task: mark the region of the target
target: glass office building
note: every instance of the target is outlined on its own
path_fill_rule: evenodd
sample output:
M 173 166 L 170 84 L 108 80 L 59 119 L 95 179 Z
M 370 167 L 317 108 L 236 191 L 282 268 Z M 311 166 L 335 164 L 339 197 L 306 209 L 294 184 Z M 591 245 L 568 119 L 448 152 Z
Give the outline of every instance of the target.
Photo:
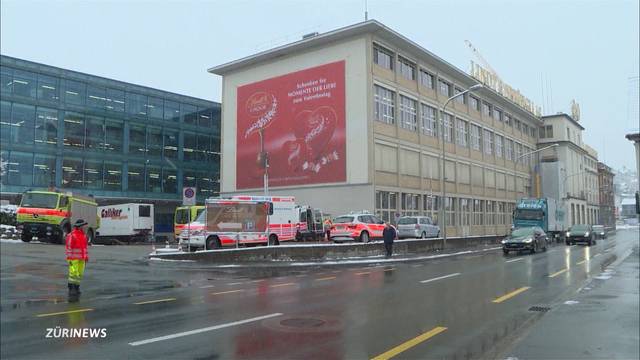
M 182 202 L 182 186 L 195 186 L 200 203 L 206 197 L 217 196 L 219 192 L 220 148 L 220 104 L 213 102 L 5 56 L 0 56 L 1 72 L 0 156 L 3 164 L 1 180 L 2 198 L 14 202 L 21 193 L 27 189 L 54 188 L 93 195 L 99 203 L 148 202 L 156 204 L 156 233 L 171 232 L 173 208 Z

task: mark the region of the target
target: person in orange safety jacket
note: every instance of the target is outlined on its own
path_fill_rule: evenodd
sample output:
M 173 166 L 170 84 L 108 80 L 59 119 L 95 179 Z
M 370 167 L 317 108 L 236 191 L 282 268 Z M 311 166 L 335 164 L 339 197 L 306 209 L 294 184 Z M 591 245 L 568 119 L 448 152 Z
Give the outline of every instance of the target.
M 87 225 L 86 221 L 79 219 L 73 226 L 73 231 L 66 236 L 65 243 L 65 252 L 69 267 L 68 272 L 68 278 L 69 302 L 78 302 L 80 294 L 80 283 L 83 277 L 86 262 L 89 262 L 88 251 L 88 242 L 87 237 L 83 229 L 83 227 Z

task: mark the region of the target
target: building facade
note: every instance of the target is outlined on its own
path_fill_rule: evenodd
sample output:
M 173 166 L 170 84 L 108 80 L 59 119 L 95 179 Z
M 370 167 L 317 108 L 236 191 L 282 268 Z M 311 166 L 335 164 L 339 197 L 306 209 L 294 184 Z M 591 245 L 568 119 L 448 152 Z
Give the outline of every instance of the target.
M 540 157 L 541 164 L 542 190 L 543 196 L 556 199 L 564 206 L 566 218 L 568 225 L 581 224 L 597 224 L 599 217 L 599 199 L 597 159 L 597 152 L 582 141 L 582 132 L 584 128 L 580 123 L 567 114 L 559 113 L 559 114 L 542 117 L 543 123 L 539 130 L 539 138 L 538 147 L 541 148 L 556 144 L 555 148 L 542 151 Z
M 182 201 L 182 186 L 196 186 L 199 199 L 219 194 L 220 104 L 208 101 L 5 56 L 1 56 L 1 109 L 0 120 L 1 146 L 0 153 L 4 166 L 1 182 L 3 199 L 15 202 L 20 194 L 27 189 L 55 188 L 93 195 L 100 204 L 137 201 L 155 203 L 156 233 L 171 233 L 173 208 Z
M 209 72 L 223 76 L 222 143 L 222 194 L 264 193 L 259 167 L 246 164 L 267 152 L 269 156 L 269 193 L 277 195 L 294 195 L 298 200 L 337 215 L 355 210 L 368 210 L 393 223 L 401 215 L 428 215 L 438 221 L 440 208 L 444 206 L 447 216 L 447 235 L 503 234 L 508 231 L 515 199 L 532 194 L 534 157 L 525 155 L 535 149 L 540 121 L 535 115 L 488 88 L 464 95 L 449 103 L 444 112 L 440 110 L 448 98 L 478 83 L 474 78 L 398 33 L 374 20 L 322 34 L 316 34 L 299 41 L 212 68 Z M 445 152 L 444 171 L 446 195 L 442 198 L 442 146 Z M 277 131 L 279 137 L 270 144 L 269 137 Z M 254 145 L 266 138 L 264 147 Z M 253 137 L 255 144 L 243 145 Z M 253 174 L 255 181 L 246 179 Z
M 615 198 L 614 175 L 610 167 L 599 161 L 597 165 L 598 169 L 598 176 L 599 196 L 600 208 L 598 222 L 606 227 L 615 227 Z

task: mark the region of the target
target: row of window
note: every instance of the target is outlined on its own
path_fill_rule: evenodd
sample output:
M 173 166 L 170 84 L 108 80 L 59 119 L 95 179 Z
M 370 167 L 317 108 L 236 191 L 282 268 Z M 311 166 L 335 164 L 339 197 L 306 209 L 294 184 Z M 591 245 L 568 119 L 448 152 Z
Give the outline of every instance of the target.
M 434 90 L 447 98 L 465 91 L 461 88 L 453 85 L 452 83 L 440 78 L 436 79 L 434 73 L 416 65 L 417 64 L 400 55 L 397 56 L 397 70 L 394 64 L 396 56 L 393 52 L 377 44 L 374 44 L 374 63 L 384 68 L 394 71 L 406 79 L 414 81 L 418 81 L 421 86 Z M 461 104 L 469 104 L 470 108 L 478 112 L 481 112 L 483 116 L 502 122 L 531 137 L 536 137 L 536 128 L 528 125 L 515 118 L 497 107 L 470 94 L 465 94 L 453 100 Z
M 54 103 L 61 101 L 65 103 L 80 106 L 86 106 L 93 109 L 124 113 L 124 112 L 137 117 L 156 119 L 162 119 L 178 123 L 182 117 L 184 123 L 208 128 L 213 127 L 220 128 L 220 110 L 209 107 L 204 107 L 135 93 L 68 79 L 61 79 L 57 77 L 2 66 L 0 91 L 3 95 L 8 94 Z
M 444 203 L 447 226 L 496 225 L 511 225 L 511 218 L 515 203 L 480 199 L 453 197 L 446 197 Z M 435 224 L 439 224 L 439 220 L 442 203 L 440 196 L 426 194 L 398 193 L 386 191 L 376 191 L 375 199 L 376 213 L 385 221 L 395 223 L 399 216 L 430 216 Z
M 2 160 L 7 162 L 6 175 L 2 177 L 2 184 L 9 185 L 45 187 L 56 186 L 56 173 L 61 172 L 62 178 L 60 186 L 65 188 L 114 191 L 130 191 L 175 194 L 179 194 L 177 181 L 178 171 L 172 168 L 141 164 L 128 163 L 128 171 L 123 173 L 123 163 L 68 157 L 64 157 L 61 164 L 61 168 L 57 168 L 55 156 L 11 151 L 1 153 Z M 214 173 L 191 170 L 182 170 L 183 186 L 197 186 L 198 194 L 211 197 L 219 192 L 218 175 Z M 123 176 L 127 176 L 128 186 L 123 187 Z
M 519 161 L 523 154 L 533 152 L 532 148 L 475 124 L 459 118 L 454 118 L 451 114 L 443 113 L 444 129 L 444 138 L 446 142 L 454 143 L 462 147 L 469 147 L 474 150 L 483 152 L 488 155 L 495 154 L 496 157 L 504 157 L 508 160 L 515 160 Z M 400 94 L 399 108 L 400 122 L 401 127 L 410 131 L 418 131 L 418 126 L 423 134 L 437 138 L 439 131 L 438 126 L 439 122 L 436 117 L 438 113 L 437 109 Z M 390 124 L 395 124 L 395 92 L 378 85 L 374 85 L 374 101 L 375 107 L 374 116 L 376 120 Z
M 59 112 L 54 109 L 1 101 L 0 105 L 1 109 L 0 118 L 0 140 L 5 144 L 11 143 L 20 144 L 36 144 L 56 146 L 58 138 L 62 133 L 64 148 L 103 151 L 114 153 L 123 153 L 125 133 L 124 121 L 102 117 L 86 115 L 74 112 L 63 112 L 63 129 L 59 130 L 60 123 L 58 117 Z M 129 127 L 129 140 L 128 153 L 134 155 L 178 159 L 179 131 L 172 129 L 131 123 Z M 188 161 L 197 161 L 212 162 L 219 158 L 220 142 L 218 138 L 205 134 L 183 132 L 183 160 Z

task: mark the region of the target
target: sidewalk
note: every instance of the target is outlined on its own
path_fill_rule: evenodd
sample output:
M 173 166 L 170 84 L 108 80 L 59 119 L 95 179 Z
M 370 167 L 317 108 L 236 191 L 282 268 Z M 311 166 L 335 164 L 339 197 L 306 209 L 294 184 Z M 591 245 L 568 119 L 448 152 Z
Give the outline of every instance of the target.
M 617 266 L 600 274 L 595 275 L 592 281 L 573 297 L 548 313 L 530 329 L 526 336 L 507 354 L 509 359 L 640 359 L 639 296 L 639 249 L 635 245 L 632 253 Z

